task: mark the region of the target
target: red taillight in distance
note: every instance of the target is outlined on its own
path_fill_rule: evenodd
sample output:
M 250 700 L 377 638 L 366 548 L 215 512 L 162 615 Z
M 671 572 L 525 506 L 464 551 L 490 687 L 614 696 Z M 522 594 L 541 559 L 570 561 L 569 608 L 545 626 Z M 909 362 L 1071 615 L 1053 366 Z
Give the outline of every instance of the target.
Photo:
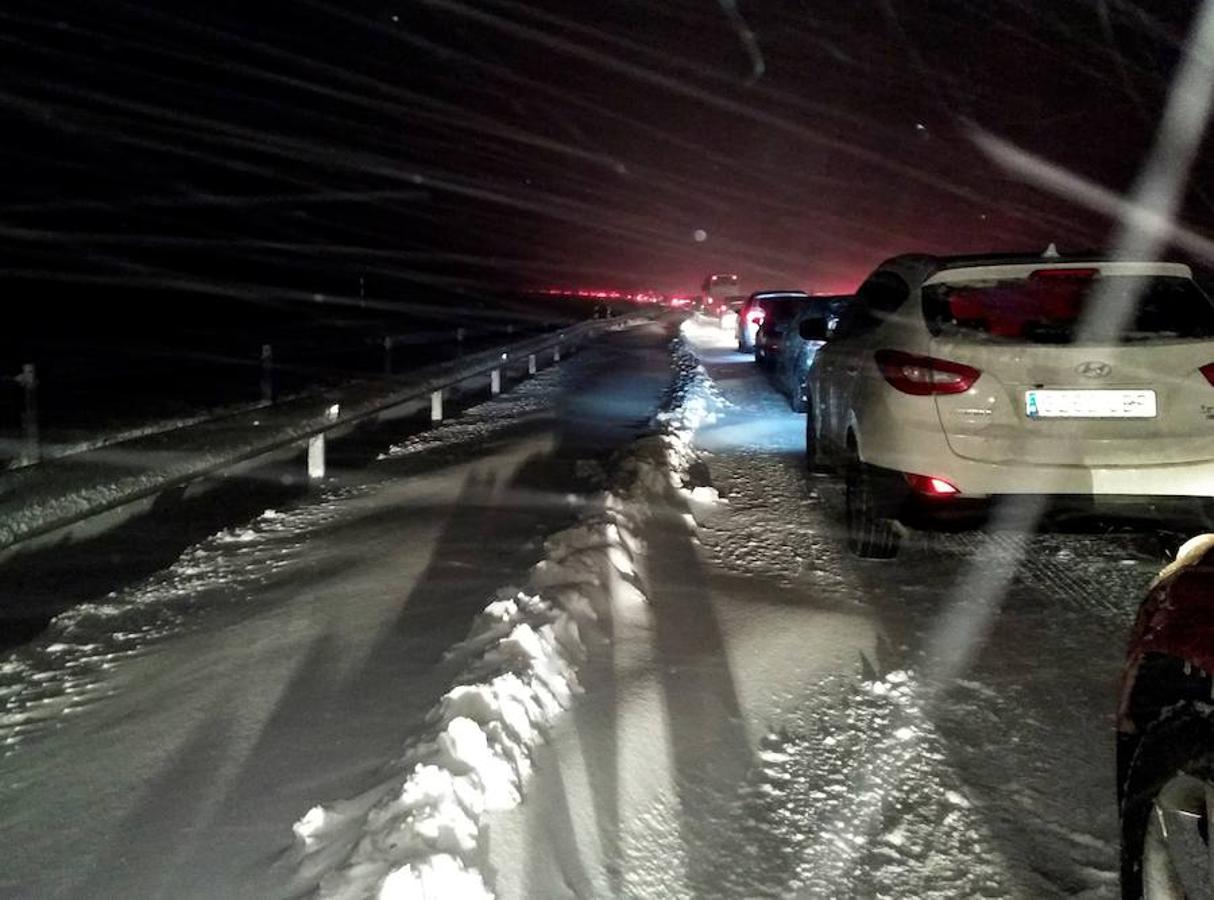
M 981 375 L 981 371 L 967 365 L 927 356 L 916 355 L 894 350 L 881 350 L 876 352 L 875 359 L 883 377 L 892 386 L 903 393 L 919 396 L 959 394 L 968 390 Z
M 959 489 L 949 481 L 939 477 L 908 473 L 903 476 L 913 491 L 919 494 L 929 497 L 944 497 L 955 496 L 961 493 Z

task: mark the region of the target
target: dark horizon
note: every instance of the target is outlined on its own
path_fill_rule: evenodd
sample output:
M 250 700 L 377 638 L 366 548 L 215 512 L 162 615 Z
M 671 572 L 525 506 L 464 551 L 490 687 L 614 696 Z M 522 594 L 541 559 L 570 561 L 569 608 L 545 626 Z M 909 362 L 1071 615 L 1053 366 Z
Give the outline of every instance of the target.
M 5 8 L 7 76 L 0 92 L 5 127 L 4 276 L 10 295 L 62 294 L 78 302 L 100 284 L 154 305 L 162 291 L 256 297 L 396 297 L 418 289 L 444 296 L 559 285 L 690 292 L 708 271 L 739 271 L 753 286 L 794 285 L 821 292 L 849 291 L 881 258 L 905 251 L 948 252 L 1104 247 L 1114 223 L 1069 198 L 1051 195 L 1003 169 L 982 149 L 986 134 L 1119 194 L 1129 190 L 1150 148 L 1192 12 L 1185 4 L 1080 3 L 1062 9 L 1042 0 L 980 8 L 965 3 L 881 2 L 843 9 L 819 3 L 591 4 L 488 2 L 214 4 L 163 9 L 73 0 L 53 10 L 22 1 Z M 1214 221 L 1202 184 L 1211 162 L 1199 155 L 1180 219 L 1200 229 Z

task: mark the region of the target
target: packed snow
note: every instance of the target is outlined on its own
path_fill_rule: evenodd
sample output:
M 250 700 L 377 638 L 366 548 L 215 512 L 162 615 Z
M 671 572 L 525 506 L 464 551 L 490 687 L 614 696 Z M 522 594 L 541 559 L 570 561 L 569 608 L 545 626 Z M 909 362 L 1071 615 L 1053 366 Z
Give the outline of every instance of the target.
M 391 446 L 380 458 L 396 458 L 449 447 L 453 442 L 483 441 L 505 428 L 518 426 L 551 406 L 553 391 L 559 377 L 559 369 L 549 368 L 515 387 L 507 393 L 475 406 L 444 422 L 442 428 L 423 431 Z
M 609 649 L 590 645 L 583 693 L 538 754 L 528 802 L 488 818 L 498 896 L 1073 896 L 1112 897 L 1118 888 L 1111 718 L 1123 644 L 1139 601 L 1164 559 L 1156 536 L 1139 532 L 1022 535 L 1008 532 L 911 535 L 896 565 L 853 560 L 843 547 L 840 486 L 831 479 L 806 476 L 801 461 L 804 422 L 716 326 L 691 319 L 674 347 L 693 419 L 666 473 L 646 471 L 647 484 L 670 488 L 662 502 L 652 493 L 637 566 L 650 602 L 638 616 L 619 615 Z M 992 604 L 964 594 L 966 579 L 975 567 L 1006 568 L 1007 590 Z M 945 679 L 937 662 L 942 647 L 962 649 Z M 679 392 L 666 418 L 679 420 Z
M 139 655 L 160 640 L 200 625 L 203 614 L 219 597 L 240 598 L 300 558 L 312 533 L 340 515 L 345 505 L 362 491 L 338 485 L 325 485 L 305 505 L 282 511 L 269 509 L 247 524 L 228 528 L 185 550 L 172 565 L 130 588 L 115 591 L 97 601 L 80 604 L 56 616 L 39 639 L 10 653 L 0 664 L 0 746 L 5 756 L 45 729 L 62 726 L 64 718 L 104 698 L 114 689 L 106 677 L 120 661 Z
M 0 662 L 9 762 L 130 686 L 115 676 L 149 650 L 204 627 L 216 602 L 254 603 L 266 583 L 320 555 L 338 566 L 285 626 L 308 634 L 307 654 L 284 661 L 264 704 L 270 719 L 250 718 L 258 754 L 288 745 L 301 777 L 279 818 L 281 842 L 267 881 L 342 897 L 731 896 L 1113 897 L 1117 890 L 1117 837 L 1111 723 L 1123 645 L 1139 601 L 1165 561 L 1160 536 L 1125 529 L 1103 533 L 911 533 L 897 564 L 857 561 L 845 553 L 837 480 L 804 473 L 802 420 L 719 328 L 692 319 L 668 349 L 674 383 L 650 431 L 610 460 L 568 460 L 585 492 L 486 500 L 504 466 L 525 466 L 544 443 L 509 443 L 563 391 L 585 402 L 578 414 L 593 418 L 596 401 L 550 372 L 386 451 L 375 467 L 393 471 L 356 489 L 333 484 L 298 508 L 275 510 L 205 540 L 156 577 L 57 618 L 45 637 Z M 476 559 L 435 557 L 424 539 L 414 548 L 396 532 L 411 513 L 432 516 L 440 533 L 445 511 L 404 483 L 408 471 L 461 464 L 471 519 L 502 512 L 501 502 L 559 506 L 562 524 L 537 532 L 525 566 L 467 596 L 466 612 L 425 667 L 399 667 L 419 615 L 442 616 L 452 596 L 417 611 L 396 597 L 364 610 L 356 601 L 369 591 L 391 593 L 382 571 L 342 570 L 360 540 L 395 564 L 476 568 Z M 378 753 L 341 743 L 347 685 L 357 687 L 365 721 L 408 723 Z M 327 704 L 330 744 L 309 748 L 294 725 L 276 735 L 273 717 L 310 723 L 316 701 Z M 318 754 L 339 768 L 346 752 L 362 753 L 330 793 L 304 760 Z M 976 596 L 965 589 L 980 566 L 995 572 L 1004 588 L 996 597 Z M 228 652 L 218 636 L 189 658 L 203 680 L 219 676 L 204 666 Z M 295 647 L 269 614 L 252 623 L 261 641 Z M 204 753 L 206 778 L 230 799 L 241 794 Z M 368 524 L 326 549 L 315 538 L 364 517 Z M 365 634 L 329 630 L 358 612 Z M 1198 541 L 1181 551 L 1179 565 L 1208 545 Z
M 496 760 L 493 729 L 480 726 L 488 704 L 498 704 L 500 735 L 524 735 L 524 715 L 549 716 L 567 702 L 561 653 L 586 639 L 580 623 L 598 613 L 559 572 L 585 576 L 578 562 L 600 552 L 624 602 L 643 603 L 626 576 L 634 551 L 611 519 L 628 513 L 604 508 L 602 529 L 589 519 L 594 493 L 606 484 L 609 454 L 642 432 L 670 383 L 665 328 L 653 325 L 604 337 L 545 377 L 547 409 L 520 417 L 514 404 L 489 402 L 461 411 L 435 428 L 441 453 L 418 452 L 373 460 L 389 427 L 338 445 L 328 479 L 306 492 L 266 491 L 273 509 L 191 546 L 170 566 L 181 535 L 157 533 L 152 522 L 137 531 L 151 552 L 120 556 L 114 576 L 128 575 L 125 585 L 52 623 L 48 633 L 3 656 L 16 695 L 3 711 L 25 719 L 0 763 L 0 842 L 22 850 L 0 861 L 0 894 L 42 896 L 295 896 L 309 893 L 354 850 L 325 861 L 320 852 L 295 865 L 304 843 L 291 830 L 310 808 L 325 798 L 352 797 L 368 811 L 380 797 L 363 795 L 401 768 L 405 747 L 417 749 L 419 735 L 444 736 L 441 759 L 451 774 L 462 764 L 496 776 L 485 803 L 507 803 L 513 789 Z M 431 867 L 398 869 L 383 888 L 453 882 L 452 864 L 435 855 Z M 561 615 L 558 623 L 538 604 L 528 575 L 538 559 L 554 563 L 529 577 L 557 579 L 541 599 Z M 444 789 L 440 779 L 423 780 L 407 800 L 418 812 Z M 99 661 L 78 694 L 73 661 L 91 654 Z M 467 834 L 459 817 L 430 819 L 459 845 Z M 545 549 L 545 538 L 572 527 L 582 509 L 585 527 Z M 206 518 L 220 518 L 229 492 L 208 499 Z M 71 707 L 38 702 L 39 685 Z M 460 643 L 479 612 L 478 643 Z M 105 543 L 93 555 L 73 549 L 68 559 L 103 559 Z M 131 652 L 107 661 L 100 656 L 114 646 Z M 149 562 L 167 567 L 149 578 L 141 574 Z M 254 509 L 255 497 L 243 497 L 239 509 Z M 509 583 L 524 588 L 498 596 Z
M 586 657 L 583 634 L 600 643 L 607 639 L 599 618 L 613 619 L 618 609 L 646 603 L 634 560 L 643 549 L 637 533 L 651 503 L 662 502 L 672 487 L 684 491 L 683 477 L 693 458 L 688 447 L 696 428 L 715 419 L 712 409 L 718 403 L 702 366 L 676 341 L 676 381 L 669 408 L 655 417 L 655 434 L 638 440 L 614 462 L 610 489 L 588 501 L 580 523 L 547 538 L 544 558 L 534 566 L 528 589 L 503 588 L 481 614 L 467 638 L 448 655 L 464 660 L 463 674 L 429 715 L 430 729 L 415 738 L 393 767 L 397 773 L 361 797 L 311 808 L 293 827 L 301 848 L 300 867 L 313 872 L 327 869 L 318 889 L 321 897 L 491 897 L 493 892 L 478 868 L 485 851 L 480 843 L 485 815 L 522 803 L 537 745 L 580 691 L 576 670 Z M 537 380 L 498 409 L 524 416 L 534 410 L 544 385 Z M 442 436 L 423 435 L 391 449 L 392 458 L 440 446 Z M 448 429 L 464 438 L 483 438 L 491 424 L 469 420 Z

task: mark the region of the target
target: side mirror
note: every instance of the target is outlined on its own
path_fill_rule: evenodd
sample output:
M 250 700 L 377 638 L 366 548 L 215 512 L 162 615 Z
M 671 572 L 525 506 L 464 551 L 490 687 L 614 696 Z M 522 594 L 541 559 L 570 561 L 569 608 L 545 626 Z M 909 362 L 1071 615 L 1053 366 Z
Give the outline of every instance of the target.
M 808 341 L 821 341 L 823 342 L 827 340 L 827 320 L 824 318 L 804 318 L 799 325 L 799 333 L 802 339 Z

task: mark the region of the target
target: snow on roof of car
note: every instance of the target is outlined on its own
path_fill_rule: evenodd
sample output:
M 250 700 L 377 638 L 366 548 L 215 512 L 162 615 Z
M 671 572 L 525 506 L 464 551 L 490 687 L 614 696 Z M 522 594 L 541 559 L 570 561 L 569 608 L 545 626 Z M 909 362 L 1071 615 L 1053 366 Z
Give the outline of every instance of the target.
M 1075 260 L 1049 261 L 1038 260 L 1034 262 L 996 263 L 941 269 L 923 280 L 924 286 L 941 283 L 977 282 L 1028 277 L 1033 272 L 1049 269 L 1065 269 L 1079 268 Z M 1192 279 L 1191 267 L 1181 263 L 1167 262 L 1134 261 L 1083 260 L 1081 268 L 1086 269 L 1097 269 L 1101 275 L 1175 277 Z

